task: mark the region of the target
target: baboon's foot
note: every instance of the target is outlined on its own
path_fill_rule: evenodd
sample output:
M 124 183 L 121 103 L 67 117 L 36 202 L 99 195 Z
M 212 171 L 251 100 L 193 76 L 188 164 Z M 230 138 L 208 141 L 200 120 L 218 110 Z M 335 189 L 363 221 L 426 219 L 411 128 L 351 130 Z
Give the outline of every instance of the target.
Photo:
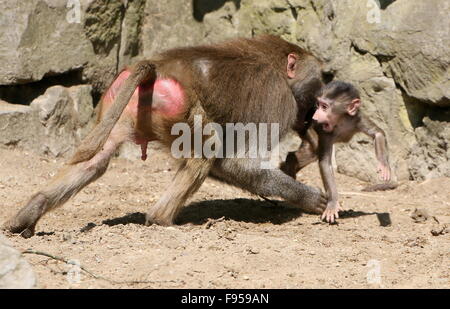
M 146 220 L 145 225 L 148 226 L 155 224 L 163 226 L 170 226 L 174 224 L 172 219 L 166 218 L 162 218 L 150 216 L 147 213 L 146 218 Z
M 295 202 L 288 202 L 295 208 L 301 209 L 307 213 L 314 214 L 322 214 L 327 206 L 328 199 L 326 194 L 321 190 L 317 188 L 313 188 L 311 187 L 309 191 L 305 197 L 301 201 Z
M 23 238 L 28 238 L 32 237 L 35 233 L 35 227 L 36 223 L 30 225 L 30 224 L 31 223 L 18 220 L 17 216 L 12 219 L 6 222 L 1 228 L 1 229 L 9 232 L 15 234 L 20 234 Z
M 167 207 L 157 207 L 157 205 L 154 205 L 149 211 L 146 215 L 146 220 L 145 225 L 148 226 L 155 224 L 163 226 L 170 226 L 174 224 L 174 217 L 171 212 L 172 211 L 168 211 Z
M 38 193 L 32 196 L 27 205 L 22 208 L 15 216 L 5 223 L 1 228 L 5 230 L 15 234 L 19 234 L 25 238 L 29 238 L 33 236 L 35 232 L 35 227 L 38 221 L 44 213 L 44 208 L 47 203 L 47 199 L 45 195 L 41 193 Z

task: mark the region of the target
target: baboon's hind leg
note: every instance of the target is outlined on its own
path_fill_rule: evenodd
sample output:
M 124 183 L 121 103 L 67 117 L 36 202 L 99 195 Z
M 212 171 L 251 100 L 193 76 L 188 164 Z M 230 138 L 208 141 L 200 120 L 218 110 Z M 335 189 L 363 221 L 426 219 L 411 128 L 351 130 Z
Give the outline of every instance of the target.
M 188 198 L 197 191 L 207 176 L 214 160 L 201 158 L 195 159 L 191 158 L 186 160 L 179 168 L 170 186 L 160 199 L 149 210 L 146 216 L 146 226 L 155 223 L 161 225 L 172 225 L 177 215 Z
M 5 223 L 2 228 L 13 233 L 20 233 L 23 237 L 28 238 L 34 235 L 35 226 L 39 219 L 47 212 L 63 204 L 90 183 L 94 181 L 104 174 L 108 166 L 111 157 L 119 145 L 128 138 L 131 128 L 118 122 L 108 138 L 102 149 L 89 160 L 65 166 L 51 181 L 46 187 L 32 196 L 28 202 L 15 216 Z

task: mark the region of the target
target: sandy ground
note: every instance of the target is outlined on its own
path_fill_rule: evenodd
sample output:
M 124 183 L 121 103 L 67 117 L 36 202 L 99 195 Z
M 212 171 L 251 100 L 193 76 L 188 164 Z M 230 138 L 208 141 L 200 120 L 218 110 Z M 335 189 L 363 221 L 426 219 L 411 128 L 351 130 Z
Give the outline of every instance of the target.
M 346 210 L 336 226 L 322 223 L 317 215 L 309 215 L 269 203 L 236 188 L 208 179 L 179 216 L 178 225 L 167 227 L 143 225 L 146 211 L 170 184 L 174 173 L 169 160 L 165 154 L 152 154 L 146 162 L 114 158 L 106 175 L 86 188 L 64 206 L 45 216 L 37 226 L 37 235 L 26 240 L 18 236 L 7 236 L 19 250 L 30 249 L 76 261 L 84 268 L 100 278 L 95 278 L 77 267 L 43 256 L 28 253 L 24 256 L 34 267 L 40 288 L 372 288 L 450 288 L 450 232 L 433 236 L 431 231 L 441 231 L 446 223 L 450 226 L 450 178 L 442 178 L 421 182 L 408 182 L 389 192 L 360 192 L 366 183 L 338 174 L 337 179 L 343 205 Z M 31 194 L 44 185 L 64 162 L 60 159 L 52 159 L 17 150 L 0 149 L 0 195 L 1 201 L 0 224 L 21 207 Z M 317 165 L 313 164 L 297 175 L 297 179 L 310 185 L 321 186 Z M 426 209 L 431 216 L 419 224 L 410 217 L 415 208 Z

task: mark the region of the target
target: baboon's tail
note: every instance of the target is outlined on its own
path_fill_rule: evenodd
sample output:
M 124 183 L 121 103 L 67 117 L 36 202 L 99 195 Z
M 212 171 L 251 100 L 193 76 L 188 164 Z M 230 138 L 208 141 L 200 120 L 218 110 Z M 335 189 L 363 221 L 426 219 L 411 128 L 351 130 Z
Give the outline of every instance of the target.
M 131 71 L 131 75 L 123 83 L 113 103 L 99 122 L 95 127 L 84 139 L 73 156 L 69 161 L 68 164 L 74 164 L 88 160 L 101 150 L 112 130 L 132 96 L 136 88 L 143 82 L 156 81 L 156 68 L 154 64 L 148 61 L 141 61 L 134 66 Z

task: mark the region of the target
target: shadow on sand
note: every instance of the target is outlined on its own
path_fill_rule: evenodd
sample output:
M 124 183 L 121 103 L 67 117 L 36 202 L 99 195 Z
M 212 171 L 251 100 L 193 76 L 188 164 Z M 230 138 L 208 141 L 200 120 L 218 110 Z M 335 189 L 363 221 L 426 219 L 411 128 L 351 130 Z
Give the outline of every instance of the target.
M 303 212 L 298 209 L 287 208 L 287 203 L 280 201 L 267 201 L 252 199 L 238 199 L 224 200 L 218 199 L 193 203 L 182 209 L 176 221 L 176 224 L 189 224 L 200 225 L 204 224 L 210 219 L 215 219 L 224 218 L 240 222 L 255 223 L 270 223 L 276 225 L 285 223 L 293 220 L 301 216 Z M 101 223 L 110 226 L 119 225 L 134 224 L 145 225 L 145 213 L 136 212 L 120 217 L 105 220 Z M 347 210 L 340 213 L 340 219 L 353 218 L 370 215 L 376 215 L 381 227 L 391 225 L 391 221 L 389 213 L 381 213 Z M 82 232 L 88 231 L 97 225 L 90 223 L 81 229 Z

